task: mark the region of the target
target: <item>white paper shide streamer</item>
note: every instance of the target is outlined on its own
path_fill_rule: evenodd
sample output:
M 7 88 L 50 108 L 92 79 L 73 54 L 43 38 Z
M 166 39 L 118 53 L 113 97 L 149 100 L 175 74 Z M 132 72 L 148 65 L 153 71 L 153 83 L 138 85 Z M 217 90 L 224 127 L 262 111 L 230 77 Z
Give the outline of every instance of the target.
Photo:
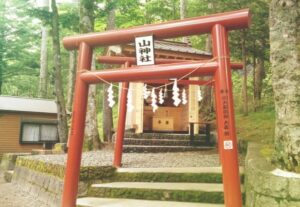
M 151 92 L 147 89 L 147 84 L 144 84 L 143 89 L 143 97 L 145 100 L 149 97 Z
M 153 87 L 151 94 L 152 103 L 151 104 L 153 111 L 154 112 L 158 109 L 157 102 L 157 97 L 155 91 L 155 90 Z
M 159 104 L 163 104 L 164 102 L 164 98 L 163 89 L 161 88 L 159 92 Z
M 201 88 L 199 86 L 197 96 L 198 96 L 198 100 L 199 102 L 202 101 L 203 97 L 202 96 Z
M 127 110 L 128 112 L 132 112 L 134 108 L 132 101 L 132 97 L 133 99 L 132 95 L 132 91 L 131 84 L 128 89 L 127 98 Z
M 179 89 L 177 83 L 177 79 L 175 79 L 173 85 L 173 90 L 172 88 L 173 92 L 173 96 L 172 98 L 174 101 L 174 105 L 177 106 L 179 105 L 181 101 L 179 97 Z
M 108 93 L 108 100 L 107 98 L 109 105 L 109 106 L 111 109 L 114 105 L 115 104 L 113 92 L 113 86 L 111 83 L 107 91 Z
M 184 88 L 182 91 L 182 103 L 183 105 L 187 104 L 188 100 L 187 102 L 187 96 L 186 91 Z

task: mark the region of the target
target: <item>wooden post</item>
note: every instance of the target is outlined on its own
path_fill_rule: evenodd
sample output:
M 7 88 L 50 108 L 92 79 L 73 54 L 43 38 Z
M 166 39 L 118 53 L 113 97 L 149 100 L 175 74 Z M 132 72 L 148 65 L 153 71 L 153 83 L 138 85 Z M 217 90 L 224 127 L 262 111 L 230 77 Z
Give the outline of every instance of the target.
M 189 122 L 199 122 L 199 105 L 196 94 L 197 94 L 197 90 L 198 90 L 200 86 L 196 85 L 189 85 L 188 108 L 188 118 Z M 192 130 L 190 125 L 189 131 L 193 130 L 193 134 L 199 134 L 199 125 L 192 125 L 194 126 Z M 197 77 L 192 77 L 194 78 L 189 78 L 189 80 L 194 81 L 199 81 L 199 78 Z
M 242 198 L 240 184 L 238 153 L 236 135 L 233 102 L 232 87 L 231 74 L 227 31 L 225 27 L 217 23 L 212 30 L 213 55 L 217 59 L 219 66 L 215 74 L 215 86 L 216 108 L 217 118 L 218 134 L 218 138 L 220 157 L 222 164 L 224 193 L 225 207 L 242 207 Z
M 116 167 L 121 167 L 122 161 L 123 142 L 124 138 L 125 128 L 126 119 L 127 107 L 127 97 L 129 85 L 129 82 L 123 82 L 122 85 L 120 99 L 119 110 L 118 129 L 117 127 L 116 140 L 114 154 L 114 160 L 113 165 Z M 125 69 L 129 67 L 130 67 L 130 65 L 127 61 L 125 64 Z
M 91 47 L 85 43 L 81 43 L 79 50 L 78 63 L 76 79 L 75 93 L 72 116 L 72 121 L 71 130 L 68 143 L 69 144 L 66 170 L 64 180 L 64 185 L 62 203 L 62 207 L 72 207 L 76 206 L 76 201 L 78 190 L 78 184 L 80 172 L 80 167 L 84 135 L 86 112 L 87 108 L 88 92 L 89 85 L 80 79 L 80 70 L 90 70 L 91 68 L 92 57 L 93 51 Z

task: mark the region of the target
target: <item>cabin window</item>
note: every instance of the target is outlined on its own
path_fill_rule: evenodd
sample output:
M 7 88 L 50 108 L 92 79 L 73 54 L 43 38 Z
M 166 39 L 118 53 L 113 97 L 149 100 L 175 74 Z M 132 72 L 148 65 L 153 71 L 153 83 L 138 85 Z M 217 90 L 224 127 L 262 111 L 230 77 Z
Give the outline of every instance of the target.
M 22 144 L 31 143 L 29 144 L 36 143 L 53 142 L 53 143 L 58 141 L 58 135 L 57 124 L 51 123 L 37 123 L 23 122 L 21 128 L 21 134 L 20 141 Z

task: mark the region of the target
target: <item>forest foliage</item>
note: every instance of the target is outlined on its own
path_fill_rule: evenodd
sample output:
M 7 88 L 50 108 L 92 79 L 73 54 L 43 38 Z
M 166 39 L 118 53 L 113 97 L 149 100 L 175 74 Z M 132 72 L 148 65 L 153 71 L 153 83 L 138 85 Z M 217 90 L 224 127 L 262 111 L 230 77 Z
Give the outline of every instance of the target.
M 45 98 L 55 98 L 55 82 L 52 43 L 51 37 L 52 33 L 51 26 L 52 11 L 47 8 L 37 8 L 34 0 L 17 0 L 5 1 L 1 0 L 0 11 L 0 94 L 4 95 L 34 97 L 38 97 L 40 62 L 41 28 L 44 24 L 49 30 L 49 34 L 47 42 L 48 48 L 48 72 L 47 93 Z M 246 65 L 245 70 L 233 73 L 234 94 L 236 109 L 242 113 L 244 102 L 241 88 L 246 85 L 248 98 L 246 102 L 249 106 L 250 111 L 258 110 L 266 105 L 273 106 L 273 95 L 271 81 L 272 74 L 269 65 L 269 41 L 268 22 L 269 0 L 224 0 L 220 1 L 214 0 L 187 0 L 187 17 L 192 17 L 245 8 L 250 8 L 252 15 L 252 23 L 249 29 L 230 32 L 230 48 L 232 59 L 241 62 L 245 60 Z M 170 20 L 180 19 L 180 0 L 94 0 L 94 31 L 100 32 L 106 30 L 108 14 L 111 8 L 115 8 L 115 23 L 117 28 L 126 28 L 134 26 L 162 22 Z M 59 17 L 59 26 L 60 40 L 66 36 L 79 33 L 79 3 L 68 4 L 63 1 L 57 1 Z M 63 87 L 66 98 L 67 96 L 67 85 L 69 69 L 69 53 L 61 46 L 61 71 L 63 79 Z M 192 36 L 190 39 L 192 46 L 201 50 L 205 50 L 207 38 L 206 34 L 201 36 Z M 100 111 L 103 97 L 102 87 L 97 87 L 97 102 Z M 259 92 L 258 104 L 256 103 L 255 92 Z M 246 73 L 247 83 L 243 82 Z M 103 50 L 96 51 L 99 55 Z M 98 69 L 102 67 L 97 64 Z
M 22 96 L 37 97 L 38 91 L 39 62 L 40 44 L 41 38 L 40 31 L 40 27 L 44 24 L 50 28 L 52 14 L 46 9 L 37 8 L 27 0 L 14 0 L 10 1 L 1 1 L 1 16 L 0 33 L 1 37 L 0 42 L 1 46 L 0 57 L 0 84 L 0 94 Z M 269 53 L 268 16 L 268 1 L 262 0 L 227 0 L 225 1 L 189 0 L 187 6 L 187 16 L 191 17 L 244 8 L 250 8 L 252 15 L 252 23 L 251 28 L 245 31 L 245 38 L 242 31 L 231 32 L 230 38 L 231 52 L 233 59 L 241 61 L 242 57 L 241 41 L 244 37 L 246 41 L 246 53 L 249 95 L 253 95 L 253 75 L 258 57 L 262 57 L 264 61 L 265 71 L 264 79 L 263 96 L 267 98 L 268 103 L 273 93 L 270 86 Z M 109 7 L 116 7 L 116 24 L 117 28 L 127 28 L 133 26 L 167 21 L 180 18 L 180 5 L 179 0 L 152 0 L 145 3 L 137 0 L 125 0 L 103 1 L 97 0 L 94 12 L 95 18 L 95 31 L 105 31 Z M 58 4 L 59 12 L 60 34 L 61 38 L 73 34 L 79 33 L 79 9 L 77 4 Z M 48 98 L 53 98 L 53 66 L 51 45 L 51 41 L 49 38 L 48 59 L 49 71 Z M 190 41 L 194 47 L 204 50 L 205 46 L 205 36 L 193 36 Z M 67 77 L 68 63 L 68 53 L 62 47 L 62 69 L 63 77 Z M 237 103 L 239 99 L 242 72 L 234 75 Z M 68 78 L 64 78 L 64 87 Z

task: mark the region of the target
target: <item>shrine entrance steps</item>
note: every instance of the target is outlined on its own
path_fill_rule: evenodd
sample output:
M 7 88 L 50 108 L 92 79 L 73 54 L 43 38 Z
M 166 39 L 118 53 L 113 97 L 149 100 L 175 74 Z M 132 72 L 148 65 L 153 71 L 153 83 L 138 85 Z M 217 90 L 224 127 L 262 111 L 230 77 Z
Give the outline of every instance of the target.
M 215 138 L 212 134 L 208 140 L 205 135 L 201 134 L 202 135 L 195 135 L 195 136 L 192 142 L 190 138 L 190 135 L 186 134 L 178 134 L 156 133 L 144 133 L 140 134 L 130 133 L 125 133 L 124 138 L 123 152 L 129 153 L 132 152 L 141 153 L 145 153 L 174 152 L 197 151 L 206 150 L 210 150 L 215 148 Z
M 121 168 L 117 170 L 116 174 L 112 180 L 112 182 L 104 181 L 92 184 L 87 193 L 87 197 L 77 199 L 77 207 L 96 207 L 100 206 L 111 207 L 192 207 L 224 207 L 223 190 L 221 168 L 219 167 L 193 167 L 191 168 Z M 242 175 L 244 169 L 240 168 L 241 173 Z

